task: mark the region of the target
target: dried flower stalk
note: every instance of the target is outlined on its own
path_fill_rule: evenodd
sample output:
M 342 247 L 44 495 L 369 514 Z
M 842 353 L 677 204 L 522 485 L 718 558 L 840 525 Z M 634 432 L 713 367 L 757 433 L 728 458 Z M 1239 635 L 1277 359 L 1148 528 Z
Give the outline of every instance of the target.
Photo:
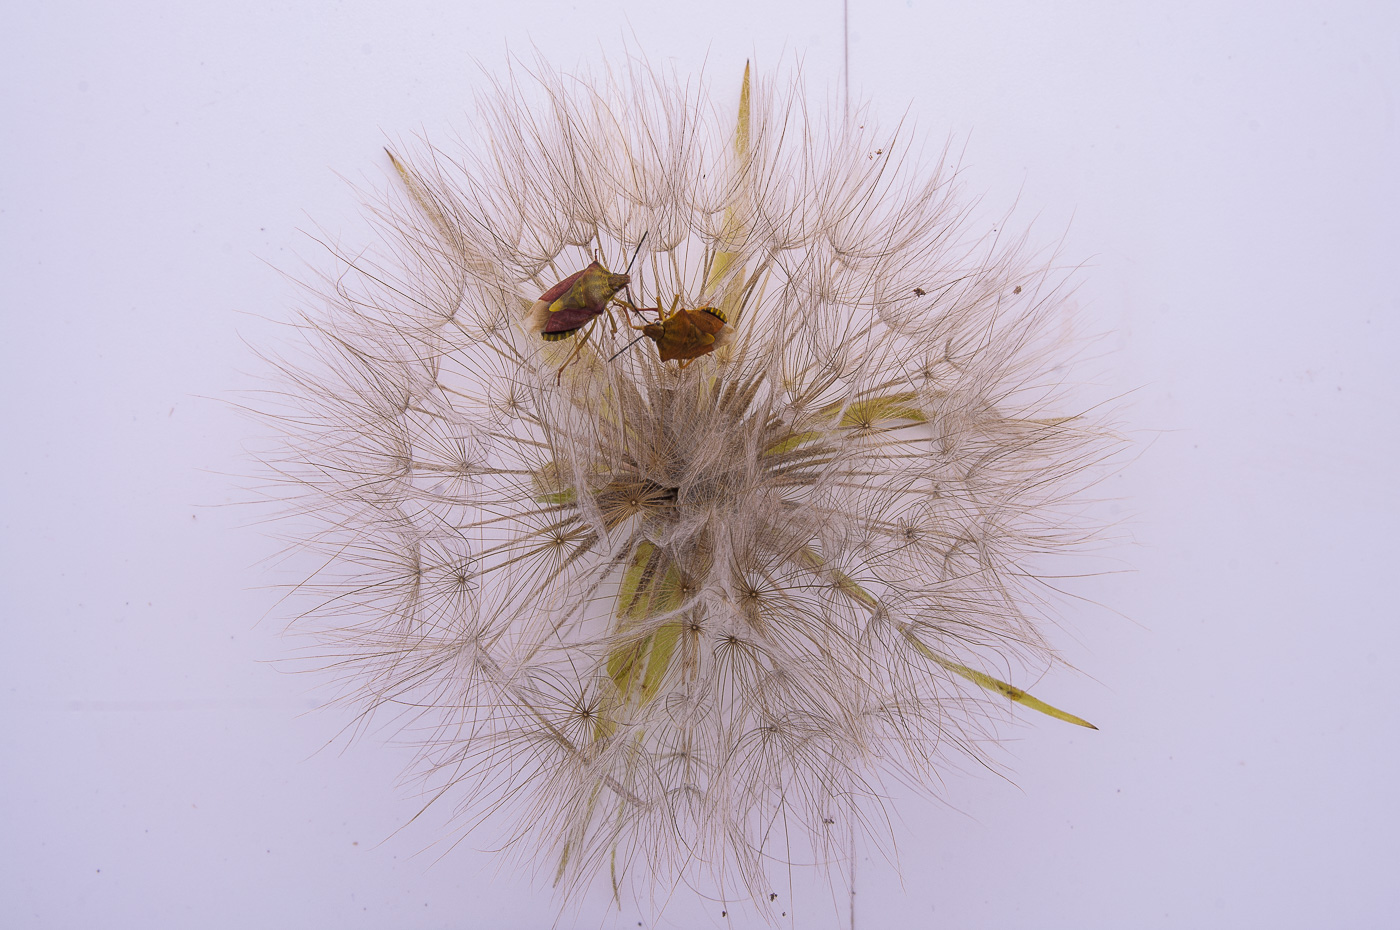
M 460 153 L 390 154 L 402 187 L 375 211 L 384 235 L 378 249 L 347 256 L 319 290 L 325 309 L 306 315 L 308 361 L 279 363 L 289 385 L 276 416 L 290 438 L 276 465 L 318 528 L 301 539 L 325 561 L 301 589 L 321 597 L 298 621 L 331 649 L 350 696 L 368 712 L 396 707 L 420 742 L 420 772 L 467 817 L 513 816 L 515 848 L 573 893 L 600 876 L 664 900 L 681 881 L 766 909 L 772 869 L 796 860 L 838 863 L 885 775 L 932 786 L 951 752 L 974 752 L 1011 701 L 1088 726 L 1001 680 L 1011 669 L 1049 665 L 1030 560 L 1086 541 L 1076 503 L 1085 470 L 1105 452 L 1104 433 L 1082 417 L 1053 414 L 1061 383 L 1046 355 L 1063 312 L 1063 279 L 1024 258 L 1022 245 L 967 233 L 968 214 L 947 171 L 922 174 L 903 137 L 808 109 L 799 83 L 743 84 L 738 106 L 713 104 L 703 89 L 632 62 L 620 73 L 579 80 L 540 69 L 530 90 L 512 74 L 481 102 L 477 141 Z M 616 269 L 643 242 L 626 295 L 638 307 L 714 309 L 733 331 L 682 369 L 617 322 L 652 323 L 615 304 L 586 330 L 557 342 L 540 339 L 536 297 L 595 260 Z

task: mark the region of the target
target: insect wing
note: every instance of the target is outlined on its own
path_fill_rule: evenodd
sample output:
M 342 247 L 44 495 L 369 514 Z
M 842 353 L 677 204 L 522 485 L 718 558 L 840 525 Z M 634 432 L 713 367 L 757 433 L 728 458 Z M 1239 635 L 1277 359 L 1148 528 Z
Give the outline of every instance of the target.
M 585 325 L 599 315 L 602 311 L 594 311 L 587 308 L 566 308 L 549 313 L 540 331 L 545 334 L 564 333 L 570 332 Z
M 578 329 L 602 312 L 604 308 L 590 309 L 588 302 L 580 292 L 587 281 L 587 276 L 607 275 L 606 269 L 595 261 L 585 268 L 568 276 L 547 290 L 532 306 L 526 318 L 525 325 L 529 331 L 556 338 Z

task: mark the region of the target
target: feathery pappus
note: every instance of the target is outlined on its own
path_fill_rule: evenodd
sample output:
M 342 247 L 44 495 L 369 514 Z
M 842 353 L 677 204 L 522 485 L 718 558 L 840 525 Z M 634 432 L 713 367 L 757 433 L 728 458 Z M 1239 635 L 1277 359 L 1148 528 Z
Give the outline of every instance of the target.
M 419 746 L 416 770 L 465 824 L 506 823 L 511 848 L 569 895 L 599 881 L 662 902 L 681 884 L 769 913 L 770 887 L 793 860 L 838 864 L 882 796 L 882 778 L 933 787 L 949 757 L 978 749 L 1015 705 L 1088 727 L 1005 680 L 1053 664 L 1034 560 L 1090 541 L 1078 502 L 1112 440 L 1093 420 L 1064 411 L 1056 335 L 1066 299 L 1064 278 L 1027 256 L 1023 241 L 977 233 L 948 166 L 921 164 L 900 132 L 882 132 L 863 111 L 849 121 L 809 104 L 797 79 L 750 79 L 723 95 L 634 61 L 600 76 L 510 73 L 480 99 L 475 141 L 458 150 L 390 151 L 394 188 L 374 209 L 382 241 L 344 256 L 304 319 L 308 360 L 282 363 L 284 452 L 274 462 L 299 510 L 318 524 L 301 539 L 324 563 L 300 589 L 320 598 L 298 618 L 365 713 L 396 712 Z

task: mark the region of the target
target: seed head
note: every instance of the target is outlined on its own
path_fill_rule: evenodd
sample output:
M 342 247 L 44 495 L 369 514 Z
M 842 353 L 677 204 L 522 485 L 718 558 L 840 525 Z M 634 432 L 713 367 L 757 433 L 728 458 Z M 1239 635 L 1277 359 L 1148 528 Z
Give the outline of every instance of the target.
M 399 708 L 418 739 L 420 772 L 469 821 L 507 817 L 515 849 L 570 893 L 603 876 L 663 901 L 680 882 L 767 910 L 775 865 L 839 862 L 885 777 L 932 787 L 952 754 L 975 751 L 1011 701 L 1087 726 L 985 671 L 1049 664 L 1032 559 L 1083 542 L 1074 502 L 1084 468 L 1103 454 L 1103 432 L 1054 408 L 1062 380 L 1048 351 L 1063 311 L 1063 279 L 1026 260 L 1020 243 L 969 233 L 969 215 L 946 168 L 919 164 L 902 133 L 881 133 L 864 114 L 847 122 L 809 108 L 799 82 L 744 83 L 736 102 L 634 62 L 602 77 L 565 78 L 541 66 L 528 89 L 511 74 L 480 101 L 476 138 L 460 151 L 391 152 L 397 190 L 374 209 L 384 237 L 373 249 L 342 256 L 306 326 L 309 361 L 284 363 L 286 453 L 275 463 L 318 526 L 301 540 L 327 557 L 303 589 L 324 595 L 303 617 L 365 713 Z

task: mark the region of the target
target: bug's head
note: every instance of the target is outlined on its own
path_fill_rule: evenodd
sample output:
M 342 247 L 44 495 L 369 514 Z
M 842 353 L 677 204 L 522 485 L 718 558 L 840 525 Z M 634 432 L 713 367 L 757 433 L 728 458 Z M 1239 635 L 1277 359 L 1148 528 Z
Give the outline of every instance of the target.
M 625 288 L 630 282 L 630 275 L 625 273 L 621 274 L 613 274 L 609 273 L 605 275 L 606 281 L 606 287 L 609 293 L 610 298 Z

